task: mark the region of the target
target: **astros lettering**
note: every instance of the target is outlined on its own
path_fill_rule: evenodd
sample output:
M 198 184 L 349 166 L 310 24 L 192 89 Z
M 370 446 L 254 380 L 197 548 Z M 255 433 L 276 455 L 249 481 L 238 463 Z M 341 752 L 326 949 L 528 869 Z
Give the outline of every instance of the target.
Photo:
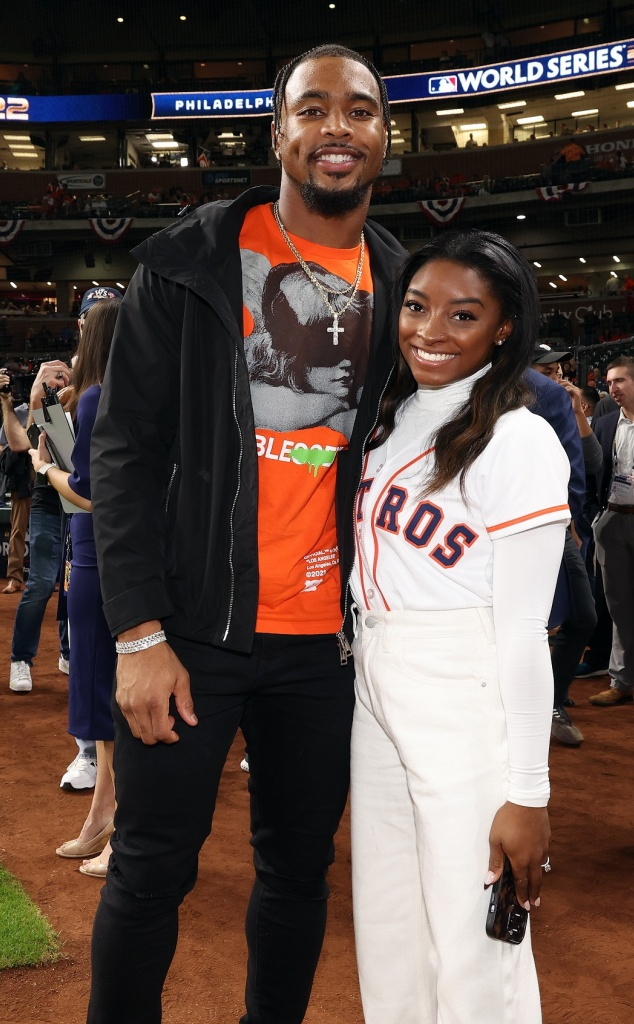
M 407 543 L 420 550 L 427 548 L 436 535 L 445 518 L 445 512 L 436 504 L 427 500 L 420 501 L 408 518 L 404 528 L 399 520 L 399 516 L 409 497 L 408 489 L 402 486 L 391 485 L 388 490 L 378 510 L 372 528 L 396 535 L 402 535 Z M 462 557 L 466 547 L 470 547 L 478 538 L 478 534 L 465 523 L 461 522 L 451 526 L 444 536 L 443 542 L 436 545 L 432 550 L 427 552 L 431 558 L 444 568 L 451 568 L 457 564 Z M 359 523 L 364 521 L 363 508 L 363 501 L 374 480 L 370 479 L 361 481 L 357 497 L 356 519 Z

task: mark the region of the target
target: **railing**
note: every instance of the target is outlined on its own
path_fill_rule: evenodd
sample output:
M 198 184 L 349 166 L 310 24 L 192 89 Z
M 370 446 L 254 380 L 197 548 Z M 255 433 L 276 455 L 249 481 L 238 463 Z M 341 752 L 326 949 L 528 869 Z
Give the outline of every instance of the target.
M 625 355 L 634 356 L 634 337 L 630 337 L 613 342 L 586 346 L 574 346 L 573 350 L 577 366 L 577 386 L 583 386 L 587 385 L 588 372 L 593 367 L 598 365 L 603 373 L 608 364 L 618 356 Z

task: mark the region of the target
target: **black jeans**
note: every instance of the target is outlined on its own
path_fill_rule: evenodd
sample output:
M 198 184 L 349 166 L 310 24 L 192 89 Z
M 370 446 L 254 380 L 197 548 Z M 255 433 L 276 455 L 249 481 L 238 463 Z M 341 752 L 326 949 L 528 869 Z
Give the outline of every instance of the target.
M 583 558 L 571 534 L 567 530 L 564 549 L 564 557 L 574 610 L 573 614 L 563 623 L 554 638 L 551 646 L 554 681 L 554 705 L 560 705 L 567 696 L 569 687 L 575 675 L 579 663 L 582 659 L 584 651 L 597 623 L 597 618 L 591 586 Z
M 249 749 L 252 844 L 256 877 L 246 916 L 248 955 L 244 1024 L 301 1024 L 306 1010 L 326 926 L 327 870 L 334 857 L 333 839 L 345 806 L 349 779 L 349 744 L 354 697 L 352 659 L 341 667 L 335 636 L 256 635 L 252 655 L 243 655 L 169 637 L 170 643 L 189 672 L 198 726 L 188 728 L 176 715 L 179 743 L 147 747 L 133 737 L 116 704 L 115 774 L 118 805 L 110 868 L 95 919 L 92 947 L 93 978 L 87 1024 L 157 1024 L 161 1019 L 161 990 L 176 947 L 179 905 L 196 881 L 198 853 L 210 831 L 220 775 L 234 736 L 241 726 Z

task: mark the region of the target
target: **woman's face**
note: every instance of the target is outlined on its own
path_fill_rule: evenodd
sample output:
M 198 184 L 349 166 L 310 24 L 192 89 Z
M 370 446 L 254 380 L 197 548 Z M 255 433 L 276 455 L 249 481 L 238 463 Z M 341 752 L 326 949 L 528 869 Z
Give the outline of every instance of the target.
M 472 375 L 490 362 L 495 342 L 506 340 L 513 327 L 512 320 L 503 318 L 500 304 L 485 280 L 475 270 L 449 260 L 434 260 L 421 267 L 413 276 L 406 291 L 399 317 L 399 344 L 402 355 L 419 385 L 441 387 Z

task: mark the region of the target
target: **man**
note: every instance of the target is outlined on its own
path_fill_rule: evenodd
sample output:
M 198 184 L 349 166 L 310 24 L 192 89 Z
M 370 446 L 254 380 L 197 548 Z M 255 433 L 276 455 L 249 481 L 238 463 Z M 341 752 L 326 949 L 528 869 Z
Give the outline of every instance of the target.
M 584 386 L 579 387 L 581 409 L 588 422 L 591 426 L 595 411 L 600 399 L 600 395 L 596 387 Z
M 24 558 L 31 502 L 32 478 L 32 468 L 29 464 L 29 458 L 27 452 L 14 452 L 8 444 L 4 425 L 0 431 L 0 447 L 4 453 L 2 457 L 6 475 L 2 486 L 11 492 L 11 513 L 9 547 L 7 563 L 7 583 L 1 592 L 7 594 L 19 593 L 24 587 Z M 23 402 L 14 406 L 13 410 L 20 425 L 26 427 L 29 413 L 29 403 Z
M 609 665 L 610 687 L 590 697 L 589 702 L 596 706 L 609 707 L 632 701 L 634 690 L 634 356 L 620 356 L 608 365 L 607 378 L 610 395 L 616 402 L 620 411 L 604 415 L 595 423 L 595 431 L 604 454 L 602 470 L 592 479 L 588 494 L 590 507 L 599 512 L 593 527 L 598 561 L 601 568 L 606 601 L 613 621 L 612 651 Z
M 573 352 L 567 351 L 555 351 L 547 343 L 541 343 L 536 346 L 531 366 L 533 370 L 555 381 L 563 378 L 563 373 L 560 374 L 560 365 L 561 361 L 571 358 Z
M 372 187 L 390 147 L 390 117 L 384 88 L 376 70 L 352 50 L 321 47 L 296 59 L 279 74 L 274 91 L 273 147 L 282 170 L 281 189 L 267 188 L 252 189 L 234 201 L 205 205 L 134 250 L 140 263 L 122 306 L 93 437 L 92 500 L 105 613 L 118 642 L 115 762 L 118 807 L 110 868 L 95 922 L 89 1024 L 152 1024 L 161 1020 L 161 989 L 176 946 L 178 907 L 195 882 L 198 852 L 210 830 L 219 777 L 237 728 L 242 728 L 249 749 L 252 841 L 256 877 L 247 915 L 248 969 L 243 1024 L 299 1024 L 304 1016 L 323 939 L 328 891 L 325 878 L 347 792 L 353 670 L 339 602 L 352 562 L 352 507 L 361 469 L 361 447 L 371 431 L 393 359 L 385 339 L 390 282 L 405 252 L 388 232 L 365 222 Z M 317 385 L 310 370 L 325 341 L 346 358 L 330 357 Z M 305 276 L 315 317 L 296 305 L 307 288 L 296 289 L 298 264 Z M 360 295 L 371 295 L 372 315 L 366 317 Z M 335 522 L 335 474 L 340 488 Z

